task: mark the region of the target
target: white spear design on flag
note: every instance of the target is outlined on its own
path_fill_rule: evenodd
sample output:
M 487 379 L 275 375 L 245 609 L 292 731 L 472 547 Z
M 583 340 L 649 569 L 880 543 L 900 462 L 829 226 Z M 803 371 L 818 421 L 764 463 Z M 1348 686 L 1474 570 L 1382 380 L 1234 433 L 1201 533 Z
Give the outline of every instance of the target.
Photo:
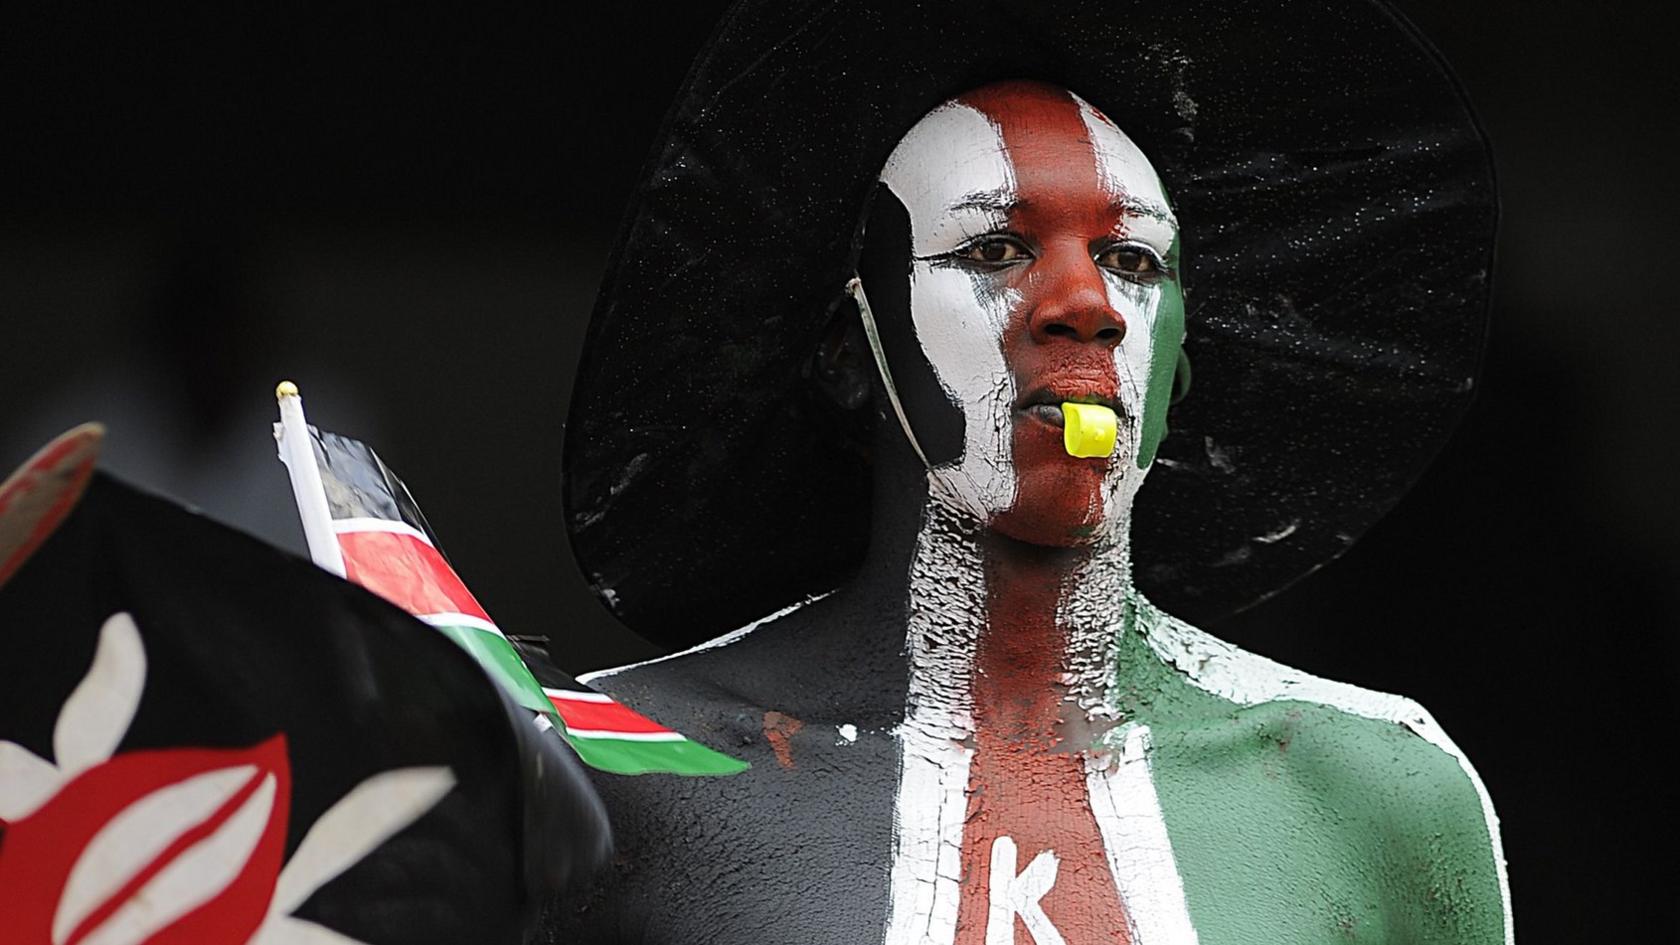
M 52 945 L 139 945 L 217 898 L 245 876 L 267 832 L 288 813 L 287 764 L 282 754 L 275 769 L 254 760 L 199 768 L 134 798 L 95 829 L 58 880 L 56 900 L 49 904 Z M 86 810 L 55 810 L 55 800 L 106 765 L 188 755 L 194 763 L 209 752 L 182 748 L 119 756 L 115 751 L 133 720 L 145 685 L 147 658 L 138 627 L 130 614 L 122 611 L 104 621 L 91 667 L 61 708 L 53 731 L 53 762 L 9 740 L 0 740 L 0 820 L 7 824 L 7 844 L 0 846 L 0 899 L 15 903 L 6 892 L 7 878 L 29 874 L 29 888 L 42 889 L 36 863 L 22 862 L 30 843 L 14 843 L 51 824 L 85 825 Z M 250 945 L 359 945 L 355 940 L 292 914 L 309 896 L 435 806 L 456 784 L 447 766 L 421 766 L 389 770 L 364 780 L 318 818 L 257 904 L 265 909 L 260 919 L 242 914 Z M 278 736 L 244 754 L 249 757 L 285 742 Z M 51 844 L 60 837 L 34 837 Z

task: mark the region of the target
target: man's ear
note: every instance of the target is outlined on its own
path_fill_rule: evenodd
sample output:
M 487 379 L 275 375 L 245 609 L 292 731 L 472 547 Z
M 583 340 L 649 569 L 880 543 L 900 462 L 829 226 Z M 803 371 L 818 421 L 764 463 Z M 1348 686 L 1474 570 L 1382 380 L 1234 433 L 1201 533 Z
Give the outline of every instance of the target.
M 854 302 L 848 296 L 835 307 L 833 316 L 812 356 L 809 371 L 818 388 L 832 401 L 844 410 L 857 410 L 869 401 L 872 383 L 873 361 Z

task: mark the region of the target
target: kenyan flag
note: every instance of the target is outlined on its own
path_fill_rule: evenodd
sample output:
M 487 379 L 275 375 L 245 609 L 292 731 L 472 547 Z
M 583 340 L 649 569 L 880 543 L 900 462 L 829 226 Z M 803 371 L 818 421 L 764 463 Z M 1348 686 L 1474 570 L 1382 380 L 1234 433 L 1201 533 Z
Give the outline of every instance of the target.
M 670 772 L 701 775 L 727 775 L 746 770 L 747 764 L 713 750 L 664 727 L 583 684 L 556 668 L 547 656 L 546 641 L 536 638 L 515 638 L 515 646 L 542 687 L 543 692 L 565 722 L 565 736 L 582 760 L 593 768 L 623 774 Z
M 283 384 L 279 393 L 282 422 L 276 426 L 281 458 L 288 465 L 311 553 L 316 563 L 382 596 L 437 629 L 468 651 L 520 704 L 538 715 L 539 725 L 555 727 L 588 766 L 616 774 L 672 773 L 690 775 L 733 775 L 749 766 L 663 727 L 570 678 L 549 663 L 545 651 L 528 643 L 518 647 L 492 620 L 446 560 L 431 529 L 408 490 L 369 446 L 355 439 L 307 427 L 295 389 Z M 533 663 L 544 678 L 540 683 L 527 662 Z M 290 443 L 293 429 L 306 431 Z M 303 455 L 303 439 L 314 448 Z

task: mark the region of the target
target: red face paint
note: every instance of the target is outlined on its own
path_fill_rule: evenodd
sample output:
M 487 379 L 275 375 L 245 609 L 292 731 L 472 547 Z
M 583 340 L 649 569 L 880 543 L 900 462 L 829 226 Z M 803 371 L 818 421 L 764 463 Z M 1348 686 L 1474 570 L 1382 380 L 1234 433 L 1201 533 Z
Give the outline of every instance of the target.
M 1008 216 L 1009 231 L 1030 246 L 1034 258 L 1009 270 L 1009 286 L 1019 294 L 1001 343 L 1021 403 L 1047 391 L 1056 402 L 1095 397 L 1114 404 L 1119 390 L 1114 354 L 1128 326 L 1110 303 L 1103 273 L 1093 260 L 1094 249 L 1119 235 L 1123 221 L 1099 176 L 1098 160 L 1077 100 L 1063 90 L 1036 83 L 1016 82 L 987 86 L 959 100 L 983 113 L 997 126 L 1015 176 L 1016 204 Z M 1014 414 L 1013 459 L 1018 486 L 1015 502 L 990 524 L 1001 533 L 1037 544 L 1066 545 L 1082 543 L 1104 517 L 1103 479 L 1110 462 L 1108 458 L 1076 459 L 1065 452 L 1060 428 L 1018 411 Z
M 1065 741 L 1063 710 L 1079 711 L 1064 701 L 1068 632 L 1055 620 L 1071 562 L 1065 553 L 1015 550 L 986 556 L 987 620 L 978 643 L 971 685 L 975 731 L 962 855 L 962 896 L 958 919 L 957 945 L 986 945 L 992 895 L 1000 892 L 992 860 L 999 838 L 1008 837 L 1017 853 L 1013 871 L 1019 875 L 1047 850 L 1057 861 L 1054 883 L 1033 902 L 1068 945 L 1129 944 L 1128 924 L 1091 807 L 1081 751 L 1086 745 Z M 960 99 L 988 116 L 998 127 L 1016 177 L 1017 205 L 1008 218 L 1009 232 L 1030 246 L 1034 258 L 1011 269 L 1009 286 L 1021 296 L 1003 337 L 1003 353 L 1023 401 L 1046 389 L 1056 401 L 1097 396 L 1113 403 L 1119 390 L 1113 353 L 1127 326 L 1109 302 L 1103 275 L 1093 260 L 1093 248 L 1116 236 L 1117 216 L 1098 176 L 1097 162 L 1078 103 L 1067 92 L 1033 82 L 992 85 Z M 1042 545 L 1075 545 L 1103 518 L 1103 479 L 1110 460 L 1070 458 L 1063 448 L 1061 429 L 1017 410 L 1013 420 L 1013 458 L 1019 487 L 1014 504 L 991 523 L 1004 535 Z M 1017 916 L 1012 940 L 1020 945 L 1038 943 L 1025 916 Z

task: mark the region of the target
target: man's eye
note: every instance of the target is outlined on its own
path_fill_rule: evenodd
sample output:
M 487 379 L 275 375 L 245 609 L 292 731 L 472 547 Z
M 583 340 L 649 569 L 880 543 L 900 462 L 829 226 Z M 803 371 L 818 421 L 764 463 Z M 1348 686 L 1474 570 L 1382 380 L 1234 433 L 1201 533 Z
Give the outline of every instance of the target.
M 1023 245 L 1016 240 L 1006 237 L 987 237 L 977 241 L 957 251 L 957 257 L 964 260 L 986 264 L 999 265 L 1029 258 L 1029 254 Z
M 1118 272 L 1133 275 L 1152 275 L 1161 271 L 1161 267 L 1151 252 L 1135 246 L 1120 245 L 1108 248 L 1097 256 L 1096 261 L 1099 266 Z

